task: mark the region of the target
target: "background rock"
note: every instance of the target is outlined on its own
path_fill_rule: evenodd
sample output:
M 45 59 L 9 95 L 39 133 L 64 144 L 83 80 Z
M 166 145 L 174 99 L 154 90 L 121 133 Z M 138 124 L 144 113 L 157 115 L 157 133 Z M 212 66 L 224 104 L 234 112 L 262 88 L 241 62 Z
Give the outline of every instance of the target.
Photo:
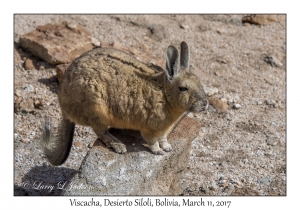
M 256 14 L 258 15 L 253 14 L 248 16 L 243 17 L 242 21 L 245 22 L 246 22 L 259 25 L 265 25 L 269 24 L 273 22 L 276 22 L 285 18 L 285 15 L 270 15 Z
M 280 59 L 278 59 L 273 55 L 264 55 L 266 56 L 262 59 L 269 64 L 274 67 L 281 67 L 284 65 L 278 60 Z
M 276 146 L 278 144 L 279 140 L 279 139 L 272 137 L 271 137 L 267 139 L 267 144 L 272 146 Z
M 239 104 L 234 104 L 233 107 L 235 109 L 240 109 L 241 107 L 241 105 Z
M 156 41 L 160 42 L 161 41 L 165 38 L 165 34 L 164 30 L 165 32 L 164 26 L 155 24 L 152 25 L 148 27 L 148 28 L 150 32 L 150 34 L 149 34 L 151 38 L 152 38 Z
M 56 64 L 69 63 L 71 62 L 85 52 L 90 51 L 93 47 L 93 43 L 96 43 L 95 38 L 93 38 L 89 32 L 81 26 L 74 23 L 66 22 L 62 24 L 48 24 L 36 27 L 36 30 L 21 36 L 19 42 L 20 46 L 30 51 L 34 55 L 51 64 Z
M 24 67 L 27 71 L 28 70 L 36 69 L 36 65 L 33 60 L 29 59 L 26 59 L 24 63 Z
M 211 96 L 217 94 L 219 90 L 217 89 L 219 88 L 213 87 L 208 87 L 204 86 L 203 88 L 205 93 L 207 96 Z
M 213 106 L 218 112 L 225 112 L 228 108 L 228 106 L 227 101 L 225 101 L 215 97 L 212 97 L 207 100 L 209 100 L 209 104 Z

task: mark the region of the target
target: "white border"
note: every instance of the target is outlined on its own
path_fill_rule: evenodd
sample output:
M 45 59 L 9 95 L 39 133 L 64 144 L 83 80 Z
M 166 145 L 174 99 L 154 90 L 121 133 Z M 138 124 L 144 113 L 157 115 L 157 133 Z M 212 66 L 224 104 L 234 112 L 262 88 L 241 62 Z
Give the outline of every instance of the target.
M 299 89 L 298 84 L 300 68 L 298 63 L 299 35 L 299 18 L 298 5 L 284 1 L 280 1 L 281 5 L 275 1 L 222 1 L 192 1 L 188 0 L 182 1 L 166 1 L 166 2 L 154 0 L 150 1 L 100 1 L 59 1 L 55 0 L 49 1 L 16 1 L 6 2 L 6 5 L 2 5 L 1 18 L 1 31 L 0 35 L 1 45 L 1 73 L 2 75 L 0 84 L 1 98 L 1 107 L 0 111 L 1 121 L 0 128 L 3 135 L 1 143 L 1 188 L 0 192 L 1 196 L 1 206 L 5 209 L 16 207 L 27 209 L 55 208 L 72 209 L 69 199 L 74 197 L 14 197 L 13 186 L 13 14 L 18 13 L 124 13 L 236 13 L 287 13 L 287 59 L 287 79 L 288 83 L 287 88 L 287 120 L 287 147 L 288 154 L 287 157 L 288 162 L 287 169 L 287 197 L 202 197 L 206 200 L 216 201 L 219 200 L 228 200 L 232 201 L 231 205 L 229 209 L 252 209 L 257 208 L 280 209 L 298 206 L 299 179 L 296 178 L 299 173 L 299 140 L 296 131 L 299 130 L 299 102 Z M 78 197 L 78 199 L 90 201 L 90 197 Z M 135 197 L 117 197 L 120 199 L 135 199 Z M 97 197 L 94 199 L 103 200 L 105 197 Z M 200 199 L 200 197 L 189 197 L 194 200 Z M 176 197 L 176 200 L 181 201 L 182 197 Z M 160 209 L 173 207 L 155 207 Z M 154 201 L 157 197 L 151 197 Z M 158 197 L 160 200 L 164 197 Z

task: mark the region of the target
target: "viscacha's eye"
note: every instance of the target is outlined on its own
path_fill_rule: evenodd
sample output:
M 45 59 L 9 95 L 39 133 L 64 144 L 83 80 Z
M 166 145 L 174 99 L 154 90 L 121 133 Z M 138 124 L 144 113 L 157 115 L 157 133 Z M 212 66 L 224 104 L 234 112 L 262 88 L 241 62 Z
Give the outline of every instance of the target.
M 184 87 L 179 87 L 179 89 L 181 92 L 185 92 L 188 91 L 188 88 Z

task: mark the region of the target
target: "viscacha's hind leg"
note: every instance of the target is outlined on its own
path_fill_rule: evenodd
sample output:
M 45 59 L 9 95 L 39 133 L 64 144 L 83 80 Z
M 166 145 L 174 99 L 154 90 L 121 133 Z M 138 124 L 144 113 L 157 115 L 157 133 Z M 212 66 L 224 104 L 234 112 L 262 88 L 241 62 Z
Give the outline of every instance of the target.
M 104 133 L 105 134 L 100 137 L 106 145 L 107 147 L 111 147 L 116 151 L 114 152 L 121 153 L 126 153 L 127 151 L 125 144 L 124 144 L 119 140 L 107 131 Z
M 110 148 L 110 147 L 114 149 L 115 152 L 120 153 L 126 153 L 127 151 L 125 144 L 124 144 L 119 140 L 111 134 L 108 132 L 108 128 L 94 128 L 94 130 L 98 137 L 104 142 L 106 146 Z

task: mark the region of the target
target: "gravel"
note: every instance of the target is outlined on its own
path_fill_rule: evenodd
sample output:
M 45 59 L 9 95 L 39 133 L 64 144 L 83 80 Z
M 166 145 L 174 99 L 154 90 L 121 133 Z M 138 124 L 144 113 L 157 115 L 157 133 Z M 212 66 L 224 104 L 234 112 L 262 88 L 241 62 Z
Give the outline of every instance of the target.
M 258 182 L 259 184 L 263 184 L 269 186 L 270 184 L 270 180 L 266 177 L 259 179 Z
M 233 107 L 235 109 L 240 109 L 241 107 L 241 105 L 239 104 L 234 104 Z

